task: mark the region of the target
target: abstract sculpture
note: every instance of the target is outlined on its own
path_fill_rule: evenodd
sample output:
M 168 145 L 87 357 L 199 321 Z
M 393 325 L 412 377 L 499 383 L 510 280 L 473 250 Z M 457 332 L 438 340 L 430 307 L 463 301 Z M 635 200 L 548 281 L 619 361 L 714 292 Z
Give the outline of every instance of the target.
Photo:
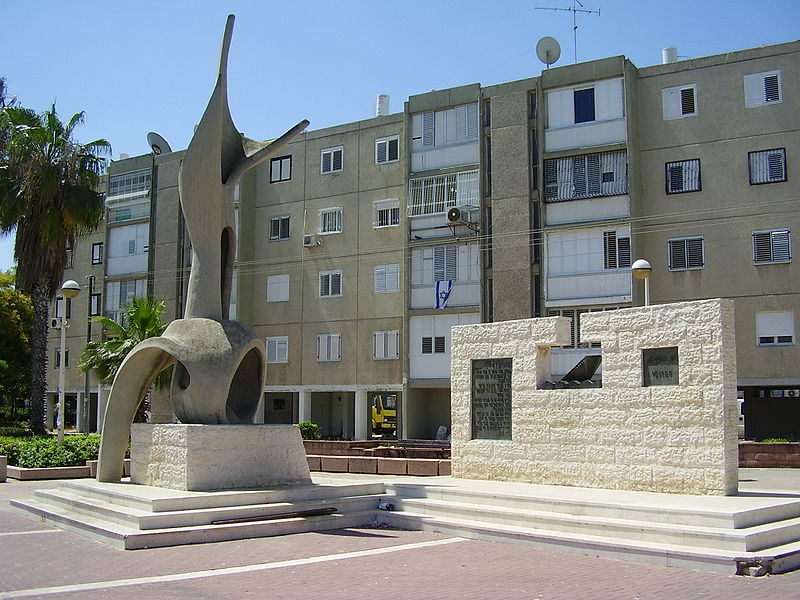
M 137 345 L 124 360 L 115 377 L 104 418 L 97 477 L 98 481 L 113 482 L 120 480 L 124 455 L 134 414 L 160 371 L 174 363 L 170 394 L 174 413 L 182 423 L 203 424 L 233 424 L 252 423 L 264 384 L 265 362 L 263 342 L 245 325 L 228 319 L 236 241 L 234 229 L 233 193 L 243 173 L 275 154 L 309 125 L 306 119 L 272 142 L 257 142 L 241 135 L 232 122 L 227 97 L 227 64 L 235 17 L 229 14 L 224 34 L 217 82 L 207 107 L 184 156 L 179 173 L 179 196 L 193 250 L 185 314 L 185 318 L 173 321 L 160 337 L 150 338 Z

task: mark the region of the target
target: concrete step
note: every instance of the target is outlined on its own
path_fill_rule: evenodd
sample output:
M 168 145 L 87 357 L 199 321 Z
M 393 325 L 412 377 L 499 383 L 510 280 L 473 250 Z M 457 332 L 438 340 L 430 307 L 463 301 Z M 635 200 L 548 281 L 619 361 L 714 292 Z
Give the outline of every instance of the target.
M 334 507 L 341 513 L 357 512 L 376 509 L 380 496 L 334 496 L 320 499 L 311 498 L 304 501 L 267 503 L 156 512 L 147 511 L 137 507 L 130 507 L 82 495 L 73 490 L 66 489 L 38 490 L 35 495 L 41 503 L 65 508 L 72 512 L 103 519 L 142 530 L 162 529 L 212 524 L 214 521 L 260 517 L 289 512 Z
M 160 529 L 142 530 L 119 523 L 36 500 L 24 502 L 12 502 L 12 507 L 40 517 L 43 521 L 123 549 L 137 549 L 234 540 L 360 526 L 373 521 L 375 517 L 375 510 L 360 511 L 344 514 L 339 513 L 300 518 L 289 518 L 242 523 L 215 525 L 201 525 Z
M 400 483 L 386 483 L 387 491 L 401 498 L 425 498 L 442 501 L 526 510 L 533 508 L 546 512 L 623 519 L 648 522 L 653 521 L 677 524 L 740 529 L 800 517 L 800 497 L 764 499 L 762 496 L 712 497 L 687 497 L 677 504 L 673 495 L 609 490 L 592 490 L 590 494 L 578 488 L 516 484 L 491 484 L 494 482 L 467 482 L 465 487 Z M 489 489 L 475 489 L 482 486 Z
M 431 531 L 450 535 L 497 542 L 526 543 L 542 549 L 573 552 L 623 560 L 727 574 L 743 574 L 748 566 L 763 566 L 767 573 L 780 573 L 800 568 L 800 541 L 781 545 L 757 552 L 748 552 L 653 542 L 648 540 L 634 540 L 608 537 L 577 532 L 545 530 L 522 526 L 420 514 L 408 511 L 379 511 L 378 520 L 390 526 L 405 529 Z
M 499 506 L 487 503 L 476 504 L 459 501 L 424 498 L 399 498 L 395 501 L 396 507 L 411 514 L 431 516 L 435 518 L 511 526 L 561 533 L 577 533 L 608 538 L 686 546 L 695 546 L 742 552 L 754 551 L 800 540 L 800 517 L 741 529 L 729 527 L 675 523 L 665 519 L 652 508 L 647 514 L 647 520 L 641 520 L 639 514 L 643 511 L 633 511 L 636 518 L 598 516 L 579 511 L 577 515 L 566 512 L 563 506 L 559 512 L 541 510 L 537 502 L 517 503 L 513 506 Z

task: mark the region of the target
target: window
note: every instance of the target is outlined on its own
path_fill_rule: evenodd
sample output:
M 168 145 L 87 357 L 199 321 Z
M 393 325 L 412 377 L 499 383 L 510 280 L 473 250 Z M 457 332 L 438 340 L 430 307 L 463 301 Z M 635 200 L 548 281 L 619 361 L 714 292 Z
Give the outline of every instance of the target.
M 288 336 L 276 336 L 266 338 L 267 363 L 288 363 Z
M 54 315 L 58 318 L 62 318 L 71 319 L 71 305 L 72 301 L 70 298 L 66 298 L 66 314 L 64 314 L 64 302 L 65 298 L 61 296 L 55 298 Z
M 790 311 L 775 312 L 762 312 L 756 313 L 756 323 L 757 345 L 761 346 L 772 345 L 794 345 L 794 313 Z
M 601 348 L 600 342 L 582 342 L 580 338 L 580 321 L 583 314 L 590 312 L 597 312 L 609 310 L 615 310 L 619 307 L 613 306 L 605 307 L 577 308 L 551 309 L 548 310 L 548 316 L 559 316 L 566 317 L 571 319 L 571 331 L 570 344 L 561 347 L 567 349 L 590 348 Z
M 54 369 L 61 369 L 61 357 L 60 348 L 55 349 L 55 361 Z M 65 349 L 65 353 L 64 355 L 65 359 L 64 363 L 64 367 L 67 368 L 69 367 L 69 349 Z
M 267 283 L 266 302 L 285 302 L 289 300 L 289 274 L 271 275 L 267 277 Z
M 791 263 L 791 245 L 790 232 L 787 228 L 778 230 L 758 231 L 752 232 L 753 244 L 753 264 Z
M 434 337 L 422 337 L 422 354 L 440 354 L 446 352 L 446 340 L 445 336 L 436 336 Z
M 149 191 L 151 180 L 151 171 L 149 168 L 142 170 L 111 176 L 109 180 L 108 197 L 131 194 L 144 191 Z
M 409 195 L 407 212 L 408 216 L 414 216 L 444 213 L 451 207 L 468 205 L 479 206 L 479 185 L 478 170 L 409 180 Z
M 631 264 L 631 258 L 630 237 L 626 236 L 618 237 L 616 231 L 603 231 L 604 245 L 604 269 L 630 268 Z
M 579 123 L 595 121 L 594 87 L 574 91 L 574 123 Z
M 90 295 L 90 307 L 89 305 L 90 315 L 88 316 L 101 316 L 102 310 L 101 293 L 95 293 Z
M 786 164 L 786 156 L 785 149 L 781 148 L 748 153 L 750 181 L 750 185 L 787 181 Z
M 73 267 L 74 253 L 73 248 L 69 247 L 65 249 L 65 256 L 64 269 L 70 269 Z
M 400 264 L 377 266 L 374 269 L 374 294 L 385 293 L 399 292 L 399 276 Z
M 338 172 L 342 171 L 343 167 L 343 147 L 341 146 L 324 149 L 321 152 L 321 158 L 320 169 L 322 174 Z
M 270 182 L 272 183 L 291 180 L 292 170 L 292 156 L 283 156 L 285 157 L 272 158 L 270 164 Z
M 776 70 L 774 71 L 745 75 L 743 79 L 744 86 L 745 102 L 746 107 L 754 107 L 763 106 L 769 104 L 776 104 L 782 102 L 782 80 L 781 71 Z
M 662 89 L 662 108 L 664 121 L 688 116 L 693 116 L 697 114 L 696 91 L 696 84 L 675 87 Z
M 342 208 L 340 207 L 324 209 L 319 211 L 319 227 L 318 232 L 321 234 L 342 233 Z
M 666 194 L 672 194 L 697 191 L 701 190 L 701 182 L 700 159 L 689 160 L 666 163 Z
M 326 334 L 319 334 L 317 337 L 317 360 L 320 362 L 335 361 L 341 361 L 341 334 L 328 333 Z
M 477 142 L 479 134 L 479 107 L 477 102 L 446 109 L 416 114 L 412 115 L 412 151 L 427 149 L 449 145 Z
M 669 270 L 679 270 L 702 269 L 704 266 L 704 238 L 700 236 L 679 238 L 668 240 L 669 266 Z
M 373 227 L 377 228 L 395 226 L 400 224 L 400 199 L 387 199 L 385 200 L 377 201 L 373 203 Z
M 400 354 L 399 342 L 400 338 L 398 329 L 391 331 L 377 331 L 373 332 L 373 360 L 393 360 L 398 359 Z
M 389 137 L 376 139 L 375 144 L 375 160 L 376 164 L 382 164 L 399 161 L 399 135 Z
M 104 242 L 100 242 L 92 244 L 92 258 L 91 265 L 97 265 L 102 264 L 103 260 L 104 252 Z
M 280 216 L 278 217 L 271 217 L 269 220 L 269 240 L 272 241 L 285 240 L 290 238 L 290 216 Z
M 544 160 L 544 200 L 550 202 L 626 194 L 628 190 L 627 185 L 627 156 L 625 151 L 610 152 Z
M 337 270 L 338 271 L 324 271 L 319 273 L 319 287 L 320 297 L 338 297 L 342 295 L 341 280 L 342 276 L 342 272 Z
M 434 282 L 441 281 L 454 281 L 458 279 L 457 261 L 458 247 L 450 244 L 449 246 L 438 246 L 433 248 L 433 264 Z

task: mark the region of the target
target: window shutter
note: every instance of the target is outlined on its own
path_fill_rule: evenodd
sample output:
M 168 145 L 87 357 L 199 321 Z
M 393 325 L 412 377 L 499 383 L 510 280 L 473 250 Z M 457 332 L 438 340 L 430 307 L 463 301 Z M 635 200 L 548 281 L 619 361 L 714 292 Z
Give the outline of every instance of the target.
M 445 348 L 445 336 L 436 336 L 434 339 L 434 353 L 445 353 L 446 349 Z
M 688 268 L 698 268 L 704 266 L 703 238 L 690 238 L 686 240 L 686 260 Z
M 573 165 L 573 198 L 582 198 L 587 195 L 586 174 L 586 166 L 585 157 L 574 157 L 572 161 Z
M 290 237 L 290 217 L 284 217 L 280 219 L 280 236 L 283 240 Z
M 603 231 L 604 245 L 604 269 L 615 269 L 618 267 L 617 254 L 617 240 L 615 231 Z
M 388 140 L 388 161 L 395 161 L 399 159 L 399 138 L 396 138 Z
M 343 162 L 343 149 L 338 149 L 333 151 L 332 168 L 335 171 L 342 170 Z
M 544 160 L 544 192 L 546 200 L 554 200 L 558 198 L 558 179 L 557 174 L 558 172 L 556 159 Z
M 341 273 L 332 273 L 330 276 L 330 295 L 335 296 L 341 295 Z
M 469 140 L 477 139 L 479 134 L 479 106 L 477 102 L 466 106 L 466 139 Z
M 274 218 L 270 220 L 270 229 L 269 238 L 274 240 L 280 238 L 280 223 L 279 219 Z
M 775 262 L 787 262 L 791 260 L 789 230 L 777 231 L 771 232 L 772 252 L 772 260 Z
M 422 354 L 433 354 L 433 337 L 422 337 L 421 350 Z
M 374 293 L 384 293 L 387 291 L 386 272 L 386 267 L 375 267 L 374 272 Z
M 423 123 L 423 130 L 422 143 L 423 147 L 430 147 L 434 145 L 434 112 L 427 112 L 422 115 Z
M 387 141 L 382 141 L 376 142 L 376 163 L 383 163 L 387 161 Z
M 269 339 L 267 342 L 267 363 L 273 363 L 277 362 L 277 340 L 273 339 Z
M 784 171 L 785 173 L 784 167 L 783 152 L 770 152 L 767 157 L 768 167 L 768 176 L 770 181 L 782 180 L 785 178 Z
M 777 74 L 765 76 L 763 81 L 764 87 L 764 101 L 767 103 L 780 101 L 780 92 L 779 79 Z
M 321 169 L 323 173 L 327 173 L 331 171 L 331 152 L 323 152 L 322 155 L 322 169 Z
M 686 263 L 685 240 L 671 240 L 668 242 L 669 248 L 669 269 L 686 269 Z
M 754 262 L 771 262 L 772 260 L 771 244 L 770 239 L 770 232 L 753 232 L 753 242 Z
M 593 154 L 585 157 L 587 164 L 588 193 L 592 196 L 600 195 L 601 189 L 600 154 Z
M 631 258 L 630 237 L 621 237 L 617 239 L 618 257 L 618 268 L 629 268 L 631 265 Z
M 791 311 L 783 311 L 779 312 L 766 312 L 756 313 L 756 324 L 757 342 L 760 344 L 790 344 L 794 342 L 794 313 Z
M 669 192 L 676 192 L 683 191 L 684 187 L 683 185 L 684 173 L 683 165 L 673 165 L 669 167 Z
M 694 88 L 684 88 L 680 90 L 681 112 L 682 115 L 693 114 L 695 111 L 695 99 Z

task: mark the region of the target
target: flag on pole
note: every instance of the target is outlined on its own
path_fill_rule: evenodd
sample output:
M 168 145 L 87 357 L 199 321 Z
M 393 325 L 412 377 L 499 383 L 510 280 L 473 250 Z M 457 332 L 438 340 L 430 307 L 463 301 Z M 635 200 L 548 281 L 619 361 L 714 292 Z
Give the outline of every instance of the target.
M 445 309 L 452 289 L 453 283 L 452 279 L 447 281 L 437 281 L 435 284 L 435 291 L 436 297 L 435 304 L 435 308 L 440 309 Z

